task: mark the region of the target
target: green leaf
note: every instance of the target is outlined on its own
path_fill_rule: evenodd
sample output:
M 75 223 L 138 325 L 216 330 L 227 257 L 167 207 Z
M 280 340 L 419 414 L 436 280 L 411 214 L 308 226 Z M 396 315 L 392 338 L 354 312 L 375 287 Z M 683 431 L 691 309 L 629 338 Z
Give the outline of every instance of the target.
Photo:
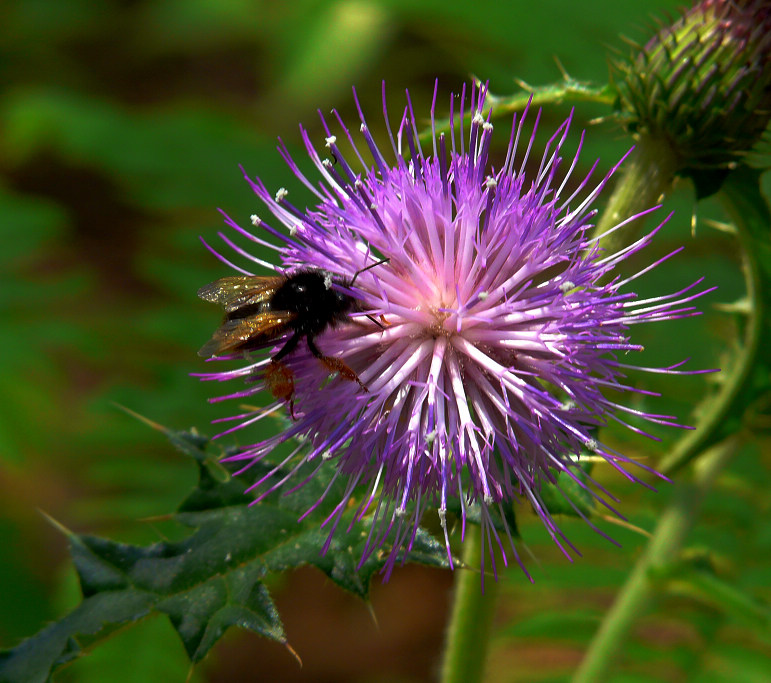
M 592 515 L 596 504 L 596 500 L 589 490 L 588 475 L 591 469 L 591 463 L 583 462 L 571 468 L 571 473 L 562 471 L 557 474 L 555 483 L 548 482 L 542 485 L 540 491 L 541 500 L 551 515 L 565 515 L 575 517 L 588 517 Z
M 666 579 L 668 590 L 672 593 L 688 597 L 718 609 L 734 618 L 744 622 L 755 628 L 771 633 L 771 606 L 746 593 L 736 586 L 729 583 L 718 575 L 707 557 L 702 552 L 685 558 L 680 562 L 661 571 L 661 578 Z
M 194 459 L 199 469 L 199 484 L 182 504 L 175 520 L 192 531 L 180 541 L 165 541 L 142 547 L 87 535 L 68 534 L 84 600 L 72 613 L 10 651 L 0 654 L 0 681 L 45 681 L 51 673 L 124 624 L 134 622 L 156 611 L 168 615 L 192 662 L 200 661 L 230 626 L 244 628 L 286 645 L 286 634 L 266 583 L 270 575 L 305 565 L 315 566 L 342 588 L 366 600 L 372 575 L 384 567 L 389 545 L 362 560 L 372 519 L 353 520 L 355 506 L 343 514 L 326 553 L 320 553 L 329 536 L 329 528 L 319 528 L 341 499 L 344 483 L 332 483 L 335 471 L 331 462 L 320 467 L 306 485 L 286 496 L 279 490 L 255 504 L 245 491 L 248 484 L 272 471 L 271 463 L 258 463 L 249 469 L 249 479 L 231 478 L 216 458 L 224 453 L 196 432 L 172 431 L 150 422 L 165 434 L 176 447 Z M 448 567 L 445 547 L 422 529 L 417 534 L 408 560 L 438 567 Z M 313 511 L 300 522 L 297 517 L 313 506 Z M 307 473 L 301 469 L 297 476 L 301 481 Z M 319 503 L 320 496 L 328 490 L 328 495 Z
M 556 638 L 581 642 L 585 641 L 588 634 L 595 630 L 600 620 L 596 612 L 588 610 L 573 610 L 573 611 L 541 609 L 527 617 L 521 616 L 505 628 L 506 635 L 512 638 Z
M 49 679 L 54 670 L 81 655 L 84 646 L 98 638 L 105 638 L 119 626 L 138 620 L 148 615 L 152 608 L 152 596 L 129 590 L 98 594 L 86 599 L 72 612 L 59 621 L 50 625 L 12 650 L 0 652 L 0 683 L 43 683 Z

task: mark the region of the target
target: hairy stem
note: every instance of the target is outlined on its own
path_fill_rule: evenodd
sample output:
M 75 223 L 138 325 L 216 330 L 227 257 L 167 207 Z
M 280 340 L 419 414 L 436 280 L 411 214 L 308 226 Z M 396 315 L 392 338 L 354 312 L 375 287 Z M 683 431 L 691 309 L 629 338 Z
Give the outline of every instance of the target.
M 643 230 L 643 220 L 637 220 L 607 235 L 604 234 L 619 223 L 636 214 L 657 204 L 665 194 L 671 190 L 676 168 L 676 159 L 668 143 L 664 140 L 644 136 L 639 139 L 634 150 L 622 168 L 621 175 L 594 231 L 594 237 L 601 237 L 600 244 L 609 253 L 614 253 L 633 242 Z

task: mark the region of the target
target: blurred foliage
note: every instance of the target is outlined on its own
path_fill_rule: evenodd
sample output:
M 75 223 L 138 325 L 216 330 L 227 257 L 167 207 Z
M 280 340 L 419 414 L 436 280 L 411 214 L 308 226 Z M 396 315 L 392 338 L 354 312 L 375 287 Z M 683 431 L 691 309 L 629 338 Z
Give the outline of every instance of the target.
M 296 187 L 274 148 L 280 135 L 303 167 L 297 123 L 307 125 L 314 140 L 323 138 L 314 109 L 338 108 L 346 120 L 352 120 L 351 84 L 356 86 L 373 129 L 377 130 L 381 79 L 397 112 L 408 86 L 417 112 L 427 112 L 435 77 L 446 94 L 473 74 L 490 81 L 494 94 L 515 92 L 514 77 L 537 85 L 560 79 L 554 56 L 575 79 L 606 82 L 606 46 L 619 45 L 618 32 L 641 38 L 651 13 L 675 10 L 677 0 L 597 0 L 590 5 L 559 0 L 530 3 L 381 0 L 299 0 L 290 4 L 254 0 L 6 1 L 0 42 L 0 231 L 2 238 L 0 353 L 0 586 L 0 644 L 10 647 L 77 604 L 72 569 L 66 557 L 66 538 L 36 511 L 40 509 L 69 528 L 133 543 L 152 543 L 174 533 L 160 521 L 138 521 L 173 511 L 196 484 L 196 468 L 154 433 L 116 408 L 120 403 L 175 429 L 204 425 L 225 412 L 205 402 L 214 389 L 188 376 L 204 367 L 194 353 L 217 323 L 217 314 L 194 296 L 199 286 L 223 274 L 223 267 L 199 244 L 198 235 L 211 240 L 221 224 L 217 206 L 243 220 L 257 207 L 237 165 L 274 187 Z M 709 564 L 695 577 L 677 577 L 666 601 L 643 620 L 620 660 L 618 681 L 764 681 L 770 679 L 769 634 L 754 618 L 768 600 L 771 541 L 769 441 L 758 439 L 737 456 L 709 499 L 691 542 L 708 550 Z M 371 599 L 383 630 L 373 629 L 361 604 L 343 601 L 301 571 L 276 582 L 288 638 L 303 659 L 305 668 L 250 638 L 233 635 L 192 676 L 191 681 L 252 680 L 421 681 L 436 671 L 449 579 L 429 569 L 395 577 Z M 586 556 L 569 564 L 525 510 L 518 510 L 517 525 L 534 559 L 535 587 L 515 571 L 505 578 L 509 597 L 500 614 L 504 629 L 490 667 L 490 681 L 565 681 L 645 539 L 638 532 L 604 525 L 624 549 L 613 547 L 579 521 L 565 520 L 564 529 Z M 684 185 L 661 211 L 678 210 L 644 259 L 688 242 L 686 252 L 640 281 L 641 296 L 677 289 L 704 275 L 721 289 L 700 305 L 708 314 L 657 329 L 634 330 L 646 350 L 642 365 L 668 364 L 690 355 L 692 367 L 720 367 L 741 334 L 735 316 L 714 306 L 739 300 L 744 290 L 734 237 L 706 227 L 708 217 L 725 220 L 714 200 L 694 204 L 692 189 Z M 171 627 L 156 618 L 128 631 L 66 669 L 57 681 L 185 681 L 189 665 Z M 639 395 L 637 408 L 687 417 L 706 389 L 704 376 L 676 378 L 646 375 L 645 388 L 663 392 L 662 400 Z M 669 484 L 659 482 L 660 495 L 627 485 L 601 467 L 593 475 L 613 490 L 632 523 L 649 530 L 668 498 Z M 616 126 L 588 122 L 604 110 L 584 104 L 576 112 L 575 132 L 588 125 L 582 169 L 599 156 L 605 169 L 630 145 Z M 607 438 L 628 454 L 664 453 L 678 436 L 662 428 L 659 447 L 620 430 Z M 749 596 L 748 607 L 733 595 L 715 603 L 708 594 L 721 592 L 705 578 L 726 581 Z M 548 131 L 568 113 L 568 105 L 545 110 L 541 131 Z M 690 216 L 698 215 L 697 240 L 690 241 Z

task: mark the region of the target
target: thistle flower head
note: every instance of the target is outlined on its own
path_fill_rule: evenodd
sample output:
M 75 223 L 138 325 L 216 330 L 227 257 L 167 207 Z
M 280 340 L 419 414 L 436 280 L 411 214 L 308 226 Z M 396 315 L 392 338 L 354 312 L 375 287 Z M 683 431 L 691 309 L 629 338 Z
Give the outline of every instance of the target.
M 486 89 L 475 87 L 450 100 L 451 135 L 434 135 L 426 148 L 420 145 L 410 99 L 394 136 L 382 96 L 390 145 L 382 151 L 371 134 L 357 101 L 361 123 L 356 139 L 336 113 L 337 131 L 321 116 L 326 135 L 322 157 L 303 128 L 305 146 L 322 180 L 317 185 L 303 175 L 282 144 L 281 154 L 302 183 L 316 195 L 316 206 L 301 212 L 284 189 L 270 191 L 259 179 L 246 178 L 273 218 L 252 218 L 257 232 L 248 231 L 226 216 L 226 223 L 241 237 L 263 244 L 263 232 L 275 239 L 281 271 L 288 274 L 314 268 L 331 274 L 330 286 L 355 295 L 357 306 L 347 319 L 315 337 L 320 352 L 341 360 L 367 388 L 341 377 L 330 379 L 330 369 L 302 341 L 284 360 L 294 377 L 294 419 L 286 430 L 233 456 L 248 467 L 285 442 L 299 439 L 304 445 L 290 456 L 298 464 L 332 460 L 349 485 L 329 521 L 333 531 L 348 504 L 356 503 L 359 517 L 372 516 L 367 554 L 389 543 L 389 570 L 401 549 L 408 551 L 426 509 L 437 508 L 450 556 L 447 510 L 454 502 L 464 520 L 475 505 L 490 545 L 506 546 L 519 562 L 514 544 L 496 531 L 511 505 L 522 499 L 531 505 L 565 553 L 569 545 L 540 496 L 541 486 L 565 472 L 608 506 L 603 488 L 575 477 L 577 454 L 590 450 L 630 479 L 630 459 L 598 440 L 596 428 L 613 420 L 641 432 L 626 419 L 676 425 L 673 417 L 643 413 L 616 402 L 615 396 L 635 390 L 625 382 L 628 354 L 642 349 L 628 338 L 632 326 L 693 315 L 689 302 L 702 294 L 692 288 L 650 300 L 639 300 L 628 286 L 660 261 L 629 277 L 613 276 L 614 267 L 649 243 L 657 229 L 615 255 L 604 255 L 590 233 L 594 202 L 611 174 L 594 184 L 587 175 L 572 192 L 566 189 L 582 146 L 565 165 L 560 155 L 571 124 L 566 120 L 550 139 L 535 175 L 525 173 L 536 135 L 514 118 L 506 157 L 499 168 L 490 167 L 488 156 L 494 129 L 485 111 Z M 252 379 L 272 367 L 267 354 L 254 353 L 243 368 L 204 375 L 209 380 Z M 237 416 L 235 429 L 246 427 L 285 405 L 279 400 L 265 411 Z M 283 484 L 278 467 L 255 485 L 261 497 Z M 259 382 L 224 398 L 244 398 L 265 388 Z M 337 135 L 348 139 L 353 150 L 349 158 L 339 149 Z M 241 257 L 250 254 L 221 236 Z M 679 372 L 676 368 L 648 369 L 654 372 Z
M 630 58 L 616 63 L 619 108 L 628 128 L 637 135 L 654 137 L 672 146 L 679 174 L 694 177 L 700 195 L 709 194 L 719 187 L 720 177 L 754 146 L 765 130 L 771 116 L 771 11 L 767 0 L 704 0 L 695 5 L 671 25 L 665 26 L 643 47 L 637 46 Z

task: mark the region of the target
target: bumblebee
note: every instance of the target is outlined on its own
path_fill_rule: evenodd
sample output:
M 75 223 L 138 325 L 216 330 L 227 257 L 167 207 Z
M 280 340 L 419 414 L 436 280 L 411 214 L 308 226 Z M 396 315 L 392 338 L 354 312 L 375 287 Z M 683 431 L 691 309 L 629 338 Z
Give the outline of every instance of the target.
M 225 318 L 210 340 L 198 351 L 199 355 L 206 358 L 256 350 L 270 345 L 289 331 L 293 333 L 273 358 L 265 373 L 265 384 L 275 398 L 287 401 L 293 415 L 294 374 L 282 361 L 290 354 L 304 337 L 311 353 L 332 373 L 337 372 L 344 379 L 357 382 L 363 390 L 368 390 L 354 371 L 338 358 L 323 355 L 314 339 L 328 328 L 345 320 L 350 312 L 356 309 L 357 302 L 354 297 L 332 286 L 334 281 L 330 273 L 317 269 L 306 269 L 288 276 L 232 276 L 219 279 L 198 290 L 198 297 L 210 302 L 219 304 L 225 309 Z M 339 283 L 351 287 L 360 273 L 384 262 L 380 261 L 357 272 L 350 282 Z

